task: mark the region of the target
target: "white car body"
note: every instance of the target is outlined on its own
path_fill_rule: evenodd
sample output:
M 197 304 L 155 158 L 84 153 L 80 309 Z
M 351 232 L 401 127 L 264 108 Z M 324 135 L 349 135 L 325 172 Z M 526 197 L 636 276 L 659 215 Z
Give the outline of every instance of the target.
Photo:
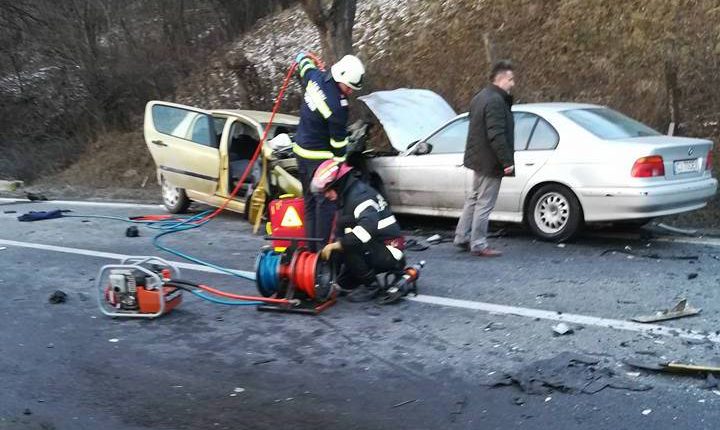
M 515 176 L 503 178 L 498 200 L 490 219 L 496 221 L 523 222 L 528 215 L 527 205 L 536 190 L 546 184 L 559 184 L 570 189 L 580 202 L 583 221 L 591 222 L 645 219 L 691 211 L 704 207 L 717 190 L 717 182 L 706 167 L 707 158 L 713 144 L 711 140 L 658 135 L 620 139 L 603 139 L 569 118 L 565 111 L 581 109 L 604 109 L 598 105 L 570 103 L 516 104 L 512 109 L 516 120 Z M 370 167 L 380 176 L 394 212 L 459 218 L 466 197 L 471 188 L 473 172 L 462 166 L 467 129 L 468 113 L 456 115 L 441 97 L 427 90 L 400 89 L 375 93 L 360 98 L 373 112 L 383 126 L 391 143 L 400 153 L 394 156 L 379 156 L 370 160 Z M 523 133 L 523 126 L 533 121 L 537 124 L 538 142 L 552 141 L 552 130 L 558 135 L 554 149 L 518 150 L 518 135 Z M 631 170 L 638 159 L 654 155 L 663 156 L 665 175 L 653 177 L 631 177 Z M 675 174 L 676 161 L 693 160 L 696 171 Z M 434 144 L 430 153 L 420 155 L 416 141 Z M 531 147 L 536 138 L 533 133 L 527 139 Z M 535 115 L 545 121 L 553 130 L 547 128 Z

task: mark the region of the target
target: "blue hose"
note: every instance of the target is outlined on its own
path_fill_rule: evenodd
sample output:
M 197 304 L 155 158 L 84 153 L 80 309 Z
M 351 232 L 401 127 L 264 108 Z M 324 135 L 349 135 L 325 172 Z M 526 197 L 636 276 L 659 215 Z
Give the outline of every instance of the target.
M 276 293 L 279 289 L 280 281 L 279 266 L 280 268 L 281 255 L 273 251 L 266 251 L 258 256 L 257 265 L 256 283 L 261 294 L 265 297 L 270 297 Z
M 241 306 L 262 305 L 264 302 L 250 301 L 235 301 L 219 299 L 208 295 L 206 295 L 202 292 L 197 290 L 191 290 L 190 292 L 194 295 L 202 299 L 213 303 L 227 305 Z
M 211 212 L 208 210 L 187 218 L 177 218 L 166 220 L 150 221 L 152 220 L 134 220 L 120 217 L 101 215 L 62 215 L 66 217 L 91 218 L 117 220 L 134 224 L 139 224 L 155 230 L 162 230 L 162 232 L 157 234 L 153 239 L 153 245 L 157 248 L 179 257 L 207 267 L 210 267 L 224 273 L 247 280 L 254 281 L 255 276 L 246 272 L 238 271 L 220 266 L 200 259 L 160 244 L 159 240 L 162 236 L 198 228 L 206 224 L 209 220 L 204 221 L 200 223 L 193 223 L 197 220 L 201 219 Z

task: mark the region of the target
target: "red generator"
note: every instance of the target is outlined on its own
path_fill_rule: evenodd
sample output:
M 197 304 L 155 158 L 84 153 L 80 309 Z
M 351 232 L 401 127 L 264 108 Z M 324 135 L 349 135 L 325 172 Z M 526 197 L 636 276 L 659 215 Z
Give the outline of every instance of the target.
M 282 196 L 279 198 L 271 201 L 269 205 L 269 221 L 266 226 L 267 234 L 272 237 L 293 238 L 301 238 L 305 237 L 304 219 L 304 202 L 302 197 L 286 196 Z M 272 246 L 276 252 L 284 252 L 290 245 L 290 240 L 272 240 Z M 305 246 L 305 242 L 299 242 L 297 246 Z

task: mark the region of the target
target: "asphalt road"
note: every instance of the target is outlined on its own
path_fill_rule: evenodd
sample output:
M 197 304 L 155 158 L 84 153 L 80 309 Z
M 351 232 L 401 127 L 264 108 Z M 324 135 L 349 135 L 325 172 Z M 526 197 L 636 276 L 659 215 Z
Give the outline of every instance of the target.
M 158 320 L 113 319 L 102 315 L 96 305 L 95 276 L 101 265 L 117 261 L 102 253 L 172 257 L 152 247 L 152 231 L 141 228 L 141 238 L 125 238 L 126 223 L 103 219 L 66 218 L 28 223 L 17 222 L 16 215 L 30 210 L 71 209 L 73 214 L 129 216 L 164 212 L 158 207 L 134 205 L 101 206 L 51 202 L 30 204 L 1 201 L 0 210 L 0 380 L 0 429 L 426 429 L 591 428 L 595 429 L 664 428 L 715 429 L 720 418 L 720 391 L 702 388 L 704 378 L 639 371 L 622 363 L 628 359 L 716 364 L 720 324 L 720 241 L 603 229 L 592 231 L 573 243 L 560 245 L 538 242 L 518 228 L 493 241 L 506 255 L 489 261 L 460 253 L 447 241 L 408 255 L 410 261 L 427 260 L 420 284 L 420 296 L 390 307 L 342 302 L 317 317 L 256 312 L 252 309 L 210 304 L 187 294 L 181 308 Z M 493 379 L 566 351 L 593 357 L 626 381 L 653 387 L 645 392 L 608 387 L 594 394 L 554 391 L 539 395 L 525 392 L 517 386 L 492 388 Z M 201 229 L 164 237 L 163 243 L 224 266 L 250 271 L 262 241 L 238 215 L 226 214 Z M 669 307 L 681 296 L 704 311 L 699 315 L 662 323 L 654 329 L 626 322 L 630 317 Z M 189 269 L 182 276 L 239 293 L 255 293 L 254 283 L 233 277 Z M 402 218 L 410 236 L 422 239 L 436 233 L 449 237 L 453 223 L 439 220 Z M 69 295 L 66 303 L 50 304 L 47 297 L 58 288 Z M 551 328 L 562 320 L 575 332 L 556 337 Z

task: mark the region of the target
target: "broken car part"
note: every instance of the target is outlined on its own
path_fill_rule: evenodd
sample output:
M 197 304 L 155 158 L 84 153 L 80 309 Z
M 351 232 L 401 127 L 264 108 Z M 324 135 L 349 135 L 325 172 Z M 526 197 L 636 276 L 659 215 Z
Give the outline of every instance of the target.
M 672 308 L 659 311 L 654 314 L 637 316 L 630 319 L 633 321 L 643 323 L 648 323 L 662 321 L 700 314 L 701 309 L 693 308 L 687 304 L 687 299 L 682 299 Z

